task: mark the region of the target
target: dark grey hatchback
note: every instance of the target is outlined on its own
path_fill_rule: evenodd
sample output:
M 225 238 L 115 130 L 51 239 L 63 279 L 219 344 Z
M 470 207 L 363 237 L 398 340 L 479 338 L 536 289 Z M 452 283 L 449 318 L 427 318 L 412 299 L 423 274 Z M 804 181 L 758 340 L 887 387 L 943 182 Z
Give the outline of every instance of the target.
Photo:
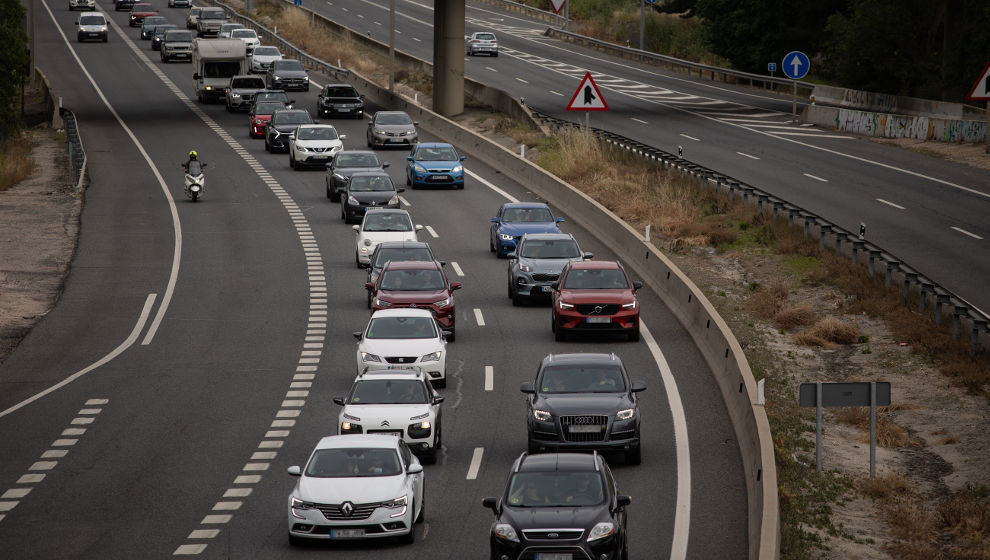
M 640 418 L 636 394 L 646 389 L 644 382 L 630 382 L 621 360 L 613 353 L 551 354 L 544 358 L 537 373 L 536 382 L 523 382 L 519 390 L 529 395 L 527 411 L 528 447 L 530 454 L 546 450 L 607 451 L 624 453 L 626 464 L 639 464 L 641 460 Z
M 404 188 L 396 188 L 388 174 L 384 171 L 357 172 L 350 176 L 344 189 L 341 193 L 341 218 L 347 223 L 360 220 L 369 208 L 399 208 L 398 193 L 404 192 Z
M 278 151 L 289 151 L 289 135 L 301 124 L 313 124 L 314 121 L 308 111 L 297 109 L 286 109 L 284 110 L 276 110 L 269 121 L 265 125 L 265 150 L 271 153 Z
M 618 494 L 616 482 L 606 462 L 599 454 L 555 453 L 532 455 L 524 453 L 514 463 L 502 497 L 485 497 L 481 505 L 493 510 L 495 517 L 490 534 L 490 556 L 492 560 L 627 560 L 626 508 L 631 502 L 630 496 Z

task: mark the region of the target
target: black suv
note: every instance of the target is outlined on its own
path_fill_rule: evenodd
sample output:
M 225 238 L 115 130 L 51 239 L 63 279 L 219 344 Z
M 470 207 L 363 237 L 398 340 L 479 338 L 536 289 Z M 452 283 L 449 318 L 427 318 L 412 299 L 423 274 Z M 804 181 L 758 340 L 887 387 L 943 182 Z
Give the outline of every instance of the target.
M 535 299 L 550 300 L 552 291 L 552 283 L 558 280 L 562 270 L 568 262 L 592 259 L 593 253 L 581 251 L 575 238 L 570 233 L 526 233 L 518 242 L 516 249 L 508 254 L 508 296 L 517 307 L 527 300 Z
M 358 93 L 352 85 L 346 84 L 329 84 L 324 87 L 318 97 L 318 114 L 323 117 L 328 117 L 332 115 L 346 115 L 361 118 L 364 114 L 364 95 Z
M 639 464 L 641 459 L 640 418 L 635 393 L 646 390 L 644 382 L 630 382 L 621 360 L 613 353 L 550 354 L 544 358 L 537 373 L 536 382 L 523 382 L 519 390 L 529 395 L 527 411 L 528 449 L 532 453 L 548 450 L 591 450 L 624 452 L 626 464 Z
M 340 201 L 340 194 L 345 187 L 350 175 L 357 172 L 376 171 L 383 171 L 390 164 L 380 160 L 375 152 L 363 150 L 344 150 L 337 153 L 332 162 L 327 165 L 328 172 L 326 178 L 326 192 L 327 198 L 334 202 Z
M 631 502 L 630 496 L 618 494 L 615 480 L 605 460 L 599 454 L 555 453 L 532 455 L 524 453 L 514 463 L 502 497 L 487 497 L 482 500 L 482 505 L 493 510 L 496 516 L 491 528 L 490 551 L 492 560 L 513 559 L 553 558 L 627 560 L 626 508 Z
M 421 261 L 428 262 L 437 260 L 428 242 L 410 241 L 386 241 L 378 244 L 371 256 L 366 283 L 376 284 L 381 271 L 388 261 Z M 367 299 L 367 307 L 371 309 L 372 299 L 371 291 L 369 289 Z M 446 263 L 441 261 L 442 265 Z
M 297 109 L 287 109 L 285 110 L 278 110 L 273 113 L 272 117 L 265 126 L 265 150 L 272 153 L 276 151 L 289 151 L 289 135 L 294 132 L 300 124 L 313 124 L 314 121 L 308 111 Z

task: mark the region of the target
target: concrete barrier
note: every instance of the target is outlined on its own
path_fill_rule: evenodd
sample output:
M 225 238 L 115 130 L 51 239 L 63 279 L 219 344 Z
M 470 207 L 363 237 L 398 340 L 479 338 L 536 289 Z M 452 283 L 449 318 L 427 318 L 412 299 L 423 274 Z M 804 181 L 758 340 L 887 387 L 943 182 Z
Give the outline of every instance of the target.
M 870 112 L 917 116 L 949 120 L 981 120 L 985 111 L 962 103 L 955 103 L 871 92 L 831 86 L 816 85 L 812 94 L 816 104 Z
M 982 142 L 986 140 L 987 132 L 987 122 L 979 120 L 966 120 L 904 115 L 865 111 L 818 105 L 816 100 L 816 104 L 807 107 L 804 121 L 817 125 L 868 136 L 891 138 L 914 138 L 922 140 L 945 142 Z

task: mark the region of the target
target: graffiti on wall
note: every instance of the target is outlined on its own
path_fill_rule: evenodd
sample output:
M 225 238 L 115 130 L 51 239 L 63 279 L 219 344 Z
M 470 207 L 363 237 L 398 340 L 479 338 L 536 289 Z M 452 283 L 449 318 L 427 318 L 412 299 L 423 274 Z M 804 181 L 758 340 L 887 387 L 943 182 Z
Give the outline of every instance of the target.
M 889 113 L 896 112 L 898 100 L 897 96 L 849 89 L 843 89 L 842 98 L 840 106 L 857 108 Z
M 969 120 L 940 120 L 933 126 L 932 135 L 933 139 L 945 142 L 982 142 L 986 139 L 987 133 L 987 122 L 983 121 Z
M 983 142 L 987 135 L 987 125 L 986 121 L 940 119 L 918 116 L 894 115 L 845 109 L 840 109 L 836 112 L 835 123 L 836 129 L 866 136 L 893 138 L 908 138 L 949 142 Z

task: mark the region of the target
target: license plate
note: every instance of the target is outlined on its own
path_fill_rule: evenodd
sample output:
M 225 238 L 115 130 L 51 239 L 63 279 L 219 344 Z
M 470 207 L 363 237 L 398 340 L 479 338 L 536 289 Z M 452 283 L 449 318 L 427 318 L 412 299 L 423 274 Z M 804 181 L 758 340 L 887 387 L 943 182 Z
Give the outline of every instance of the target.
M 378 435 L 390 435 L 398 438 L 402 438 L 402 431 L 382 430 L 369 430 L 369 432 Z
M 386 141 L 394 143 L 399 143 L 403 142 L 403 140 L 399 138 L 390 138 Z
M 536 553 L 533 560 L 573 560 L 573 555 L 570 553 Z
M 547 293 L 552 292 L 552 287 L 550 286 L 542 286 L 541 288 L 543 293 L 544 292 Z
M 569 432 L 574 433 L 596 433 L 601 432 L 601 426 L 595 425 L 571 425 L 568 429 Z
M 587 323 L 604 323 L 606 324 L 611 322 L 610 317 L 587 317 L 586 320 Z
M 447 179 L 447 176 L 443 175 L 432 175 L 428 178 L 431 180 L 438 181 L 442 181 Z
M 353 110 L 352 108 L 342 107 L 337 109 L 340 112 L 350 112 Z
M 330 529 L 329 535 L 331 539 L 336 538 L 352 538 L 363 537 L 365 533 L 364 529 Z

